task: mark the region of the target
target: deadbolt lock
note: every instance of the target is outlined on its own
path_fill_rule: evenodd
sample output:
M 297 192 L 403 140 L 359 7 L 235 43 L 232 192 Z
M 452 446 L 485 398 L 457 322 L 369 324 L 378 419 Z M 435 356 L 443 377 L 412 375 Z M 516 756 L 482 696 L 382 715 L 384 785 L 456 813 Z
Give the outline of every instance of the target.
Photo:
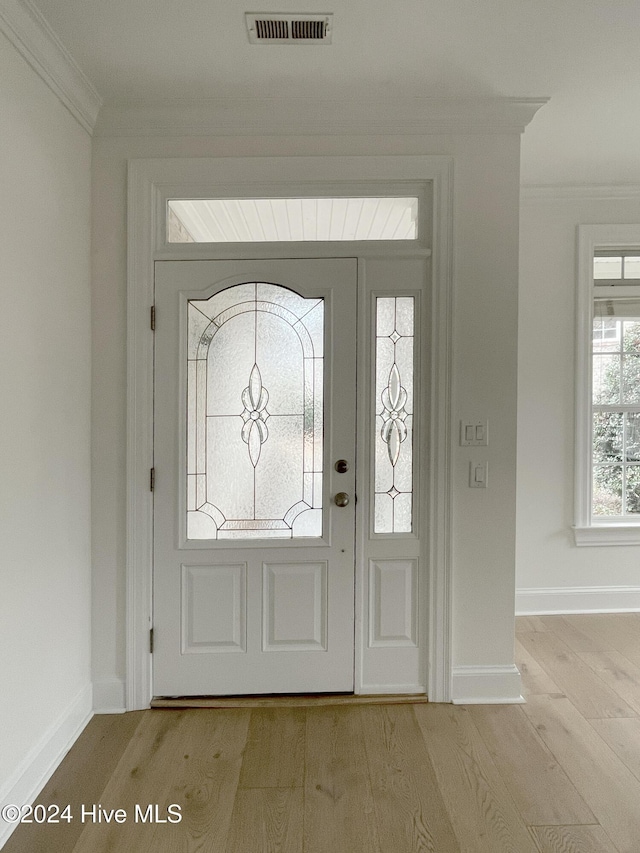
M 339 473 L 345 473 L 348 471 L 349 467 L 347 460 L 343 459 L 339 459 L 335 464 L 334 469 Z

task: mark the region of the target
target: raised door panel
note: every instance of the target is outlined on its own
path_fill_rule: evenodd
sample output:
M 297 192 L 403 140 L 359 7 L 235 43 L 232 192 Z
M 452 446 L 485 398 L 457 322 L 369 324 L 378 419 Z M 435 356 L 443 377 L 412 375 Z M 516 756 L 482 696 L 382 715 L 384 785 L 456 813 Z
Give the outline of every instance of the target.
M 246 562 L 228 565 L 195 566 L 183 565 L 181 577 L 181 599 L 182 653 L 246 652 L 246 581 L 247 567 Z
M 417 646 L 418 578 L 418 559 L 407 559 L 405 560 L 378 560 L 370 562 L 369 594 L 370 598 L 370 647 Z
M 289 564 L 265 564 L 263 568 L 264 578 L 263 599 L 264 649 L 269 651 L 316 650 L 327 649 L 327 561 Z

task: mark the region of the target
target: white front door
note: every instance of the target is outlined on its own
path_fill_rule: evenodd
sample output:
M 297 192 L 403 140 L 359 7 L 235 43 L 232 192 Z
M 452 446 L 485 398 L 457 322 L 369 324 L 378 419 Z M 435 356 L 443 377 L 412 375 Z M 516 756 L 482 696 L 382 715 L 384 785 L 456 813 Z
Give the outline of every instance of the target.
M 162 261 L 156 263 L 154 565 L 153 598 L 154 624 L 153 691 L 156 696 L 352 691 L 354 683 L 354 598 L 357 260 L 351 259 L 244 261 Z

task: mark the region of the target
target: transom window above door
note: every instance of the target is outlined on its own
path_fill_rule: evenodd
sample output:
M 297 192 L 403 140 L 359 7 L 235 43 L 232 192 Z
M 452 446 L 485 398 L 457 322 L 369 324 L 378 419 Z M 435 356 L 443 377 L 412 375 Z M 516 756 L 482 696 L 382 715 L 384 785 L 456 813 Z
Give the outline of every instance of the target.
M 308 242 L 327 241 L 363 241 L 416 240 L 418 236 L 418 197 L 302 197 L 298 198 L 173 199 L 167 200 L 166 237 L 168 243 Z

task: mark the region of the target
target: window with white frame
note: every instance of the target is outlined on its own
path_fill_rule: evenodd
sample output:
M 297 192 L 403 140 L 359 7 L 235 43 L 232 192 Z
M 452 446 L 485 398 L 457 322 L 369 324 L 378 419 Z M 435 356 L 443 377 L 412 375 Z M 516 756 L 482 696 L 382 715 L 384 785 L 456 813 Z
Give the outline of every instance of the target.
M 577 403 L 576 510 L 575 536 L 577 544 L 640 544 L 640 226 L 581 226 L 579 232 Z M 632 235 L 635 239 L 633 246 L 627 243 Z
M 620 518 L 640 519 L 640 293 L 637 299 L 598 294 L 599 288 L 595 286 L 592 356 L 592 405 L 593 417 L 592 438 L 593 456 L 592 515 L 593 519 Z

